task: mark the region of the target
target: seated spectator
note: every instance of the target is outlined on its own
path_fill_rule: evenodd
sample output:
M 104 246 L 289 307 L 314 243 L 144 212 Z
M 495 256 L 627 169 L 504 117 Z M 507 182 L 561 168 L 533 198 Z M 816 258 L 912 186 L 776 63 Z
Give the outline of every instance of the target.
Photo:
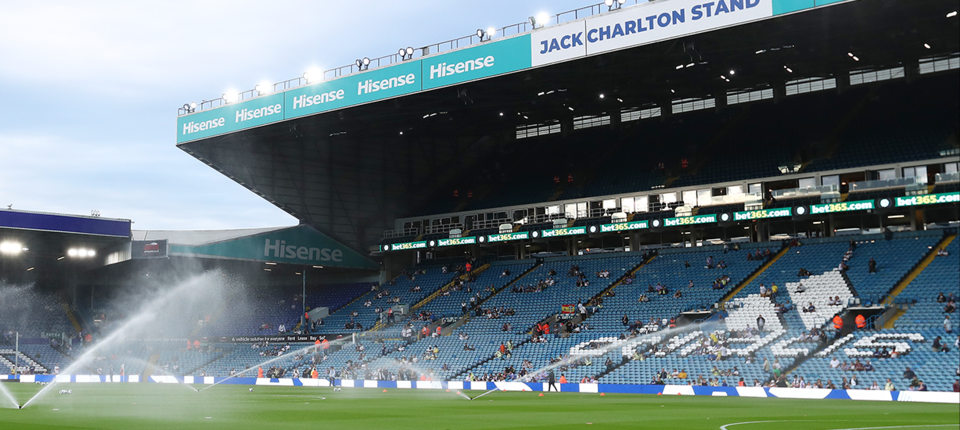
M 937 336 L 934 340 L 932 344 L 932 348 L 934 352 L 945 352 L 945 353 L 950 351 L 950 349 L 948 348 L 943 344 L 941 336 Z
M 944 292 L 940 292 L 937 297 L 936 299 L 937 303 L 944 303 L 947 301 L 946 296 L 942 293 Z
M 796 290 L 796 293 L 802 293 L 806 292 L 806 287 L 800 282 Z
M 676 298 L 681 298 L 682 296 L 681 292 L 678 288 L 674 294 L 673 297 Z
M 807 277 L 811 276 L 811 273 L 807 270 L 804 268 L 800 268 L 797 276 L 800 277 Z
M 948 251 L 944 250 L 946 249 L 942 247 L 937 251 L 937 257 L 944 257 L 949 256 L 949 255 Z
M 803 312 L 806 313 L 811 313 L 816 312 L 816 309 L 812 302 L 808 302 L 808 306 L 803 308 Z
M 871 364 L 870 360 L 866 360 L 866 362 L 863 366 L 863 371 L 865 371 L 870 372 L 875 370 L 874 366 Z
M 727 265 L 724 260 L 721 260 L 717 265 L 718 268 L 723 269 L 727 268 Z
M 871 257 L 868 263 L 868 267 L 869 273 L 875 273 L 877 269 L 877 262 Z
M 943 312 L 949 314 L 950 314 L 956 311 L 956 307 L 955 302 L 952 300 L 947 303 L 947 304 L 944 308 Z
M 685 268 L 688 268 L 692 266 L 690 264 L 689 261 L 685 261 L 684 264 Z

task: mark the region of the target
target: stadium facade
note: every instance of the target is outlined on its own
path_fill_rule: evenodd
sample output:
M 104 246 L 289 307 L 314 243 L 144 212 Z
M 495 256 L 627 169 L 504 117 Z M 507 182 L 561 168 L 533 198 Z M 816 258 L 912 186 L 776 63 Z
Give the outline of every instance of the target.
M 97 264 L 52 270 L 64 309 L 76 332 L 93 325 L 98 308 L 96 288 L 127 289 L 138 276 L 218 269 L 248 276 L 250 300 L 242 310 L 212 305 L 191 333 L 151 349 L 138 373 L 147 381 L 164 365 L 184 363 L 174 375 L 217 384 L 268 355 L 278 358 L 268 377 L 243 382 L 310 386 L 309 369 L 335 367 L 339 380 L 362 386 L 537 389 L 544 376 L 534 371 L 553 366 L 580 385 L 570 391 L 605 390 L 631 392 L 844 398 L 921 399 L 915 390 L 951 391 L 960 363 L 948 350 L 956 343 L 960 199 L 957 76 L 960 65 L 960 26 L 947 1 L 669 0 L 606 11 L 596 6 L 586 18 L 558 15 L 549 23 L 520 24 L 453 44 L 433 45 L 328 72 L 325 80 L 300 78 L 180 109 L 176 146 L 299 219 L 299 227 L 212 232 L 132 231 L 105 239 L 85 231 L 19 227 L 1 210 L 2 235 L 42 229 L 45 260 L 57 261 L 77 233 L 94 245 Z M 254 340 L 289 334 L 339 340 L 332 348 L 289 355 Z M 847 380 L 854 376 L 868 383 L 892 378 L 899 394 L 867 396 Z M 71 360 L 44 348 L 38 374 Z M 24 283 L 29 262 L 3 262 L 3 272 Z M 776 391 L 789 387 L 843 390 L 810 392 Z M 323 315 L 303 315 L 306 308 L 324 308 Z M 183 340 L 202 348 L 183 351 Z

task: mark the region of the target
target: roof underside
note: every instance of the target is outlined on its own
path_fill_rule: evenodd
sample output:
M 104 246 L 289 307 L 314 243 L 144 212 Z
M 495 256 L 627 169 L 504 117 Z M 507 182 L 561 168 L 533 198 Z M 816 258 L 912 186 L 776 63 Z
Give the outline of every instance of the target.
M 315 228 L 360 251 L 380 240 L 383 230 L 393 228 L 394 219 L 413 215 L 463 173 L 492 162 L 514 143 L 515 126 L 572 117 L 567 107 L 576 106 L 576 115 L 588 115 L 691 97 L 701 98 L 740 88 L 757 88 L 791 79 L 836 75 L 857 66 L 889 67 L 917 57 L 957 52 L 959 43 L 957 19 L 944 19 L 945 13 L 955 9 L 955 2 L 944 0 L 880 0 L 854 2 L 607 54 L 328 113 L 297 119 L 228 135 L 182 144 L 178 147 Z M 732 67 L 742 71 L 732 84 L 717 78 Z M 694 60 L 708 64 L 677 70 L 676 66 Z M 755 51 L 786 46 L 794 47 L 755 55 Z M 547 97 L 537 97 L 538 92 L 567 89 Z M 846 52 L 856 52 L 861 61 L 854 64 Z M 624 100 L 624 105 L 610 105 L 616 97 Z M 787 74 L 783 65 L 790 64 L 795 73 Z M 600 100 L 597 93 L 616 95 Z

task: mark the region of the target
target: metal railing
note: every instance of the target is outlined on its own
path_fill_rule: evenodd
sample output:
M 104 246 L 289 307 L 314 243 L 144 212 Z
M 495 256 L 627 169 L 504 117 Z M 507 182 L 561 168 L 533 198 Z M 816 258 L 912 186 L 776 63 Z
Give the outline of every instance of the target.
M 897 178 L 854 182 L 849 184 L 849 192 L 898 187 L 903 187 L 920 183 L 926 183 L 926 177 L 907 177 L 905 178 Z
M 454 229 L 458 229 L 463 230 L 464 225 L 461 222 L 456 224 L 446 224 L 434 225 L 427 228 L 424 234 L 448 233 Z
M 408 228 L 406 229 L 402 229 L 384 230 L 383 238 L 395 238 L 413 236 L 419 236 L 420 229 L 416 228 Z
M 825 193 L 836 192 L 839 190 L 839 186 L 835 184 L 828 185 L 790 189 L 776 190 L 772 191 L 774 198 L 793 198 L 813 196 L 817 196 Z
M 960 172 L 955 172 L 953 173 L 937 173 L 935 177 L 936 183 L 937 184 L 949 182 L 955 182 L 960 181 Z
M 609 12 L 615 8 L 608 8 L 603 2 L 549 16 L 546 22 L 535 23 L 530 20 L 502 27 L 489 34 L 485 30 L 482 36 L 477 33 L 415 48 L 413 55 L 401 56 L 399 52 L 375 58 L 363 57 L 369 60 L 369 64 L 359 66 L 355 63 L 338 67 L 320 72 L 324 81 L 349 75 L 373 68 L 383 67 L 417 58 L 433 55 L 492 40 L 526 33 L 545 26 L 564 23 L 604 13 L 605 7 Z M 178 116 L 190 114 L 223 106 L 230 103 L 234 103 L 318 82 L 310 82 L 304 73 L 303 77 L 294 78 L 272 84 L 273 91 L 269 92 L 252 89 L 240 91 L 233 100 L 233 94 L 225 94 L 209 100 L 203 100 L 194 107 L 187 104 L 178 109 Z M 641 3 L 641 0 L 631 0 L 634 5 Z

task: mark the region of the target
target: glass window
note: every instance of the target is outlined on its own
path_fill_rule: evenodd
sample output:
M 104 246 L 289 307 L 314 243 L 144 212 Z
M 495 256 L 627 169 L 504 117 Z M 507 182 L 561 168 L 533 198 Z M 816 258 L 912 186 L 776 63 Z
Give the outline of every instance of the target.
M 675 193 L 665 193 L 660 195 L 660 201 L 661 203 L 666 204 L 675 203 L 677 200 L 677 194 Z
M 583 218 L 588 216 L 588 205 L 585 201 L 581 203 L 577 203 L 577 218 Z
M 727 195 L 738 195 L 743 194 L 743 187 L 738 185 L 739 186 L 728 186 L 727 189 Z
M 648 212 L 649 208 L 648 198 L 647 196 L 635 197 L 635 208 L 636 212 Z
M 838 187 L 840 186 L 840 182 L 839 175 L 832 175 L 830 176 L 822 176 L 821 179 L 821 184 L 824 186 L 832 186 L 834 185 Z
M 896 175 L 895 174 L 895 169 L 884 169 L 886 170 L 881 170 L 877 171 L 879 181 L 880 180 L 886 180 L 895 179 Z
M 918 182 L 925 183 L 927 175 L 927 170 L 926 166 L 920 166 L 916 167 L 909 167 L 903 168 L 903 178 L 909 178 L 913 177 L 917 178 Z
M 607 199 L 602 201 L 602 208 L 605 209 L 616 209 L 616 199 Z
M 697 191 L 698 204 L 702 206 L 711 204 L 712 200 L 712 191 L 709 189 L 703 189 Z
M 634 202 L 635 202 L 634 198 L 630 197 L 626 198 L 621 198 L 622 211 L 629 214 L 635 212 L 634 207 Z
M 801 189 L 812 188 L 816 187 L 815 178 L 803 178 L 799 180 L 799 188 Z
M 698 205 L 697 198 L 697 193 L 694 189 L 689 191 L 683 191 L 682 194 L 683 201 L 685 206 L 693 207 Z
M 944 172 L 949 174 L 958 172 L 958 167 L 960 167 L 960 163 L 946 163 L 944 167 Z
M 560 209 L 559 205 L 555 206 L 550 206 L 546 208 L 546 212 L 548 215 L 552 215 L 559 214 L 560 210 Z
M 577 217 L 577 204 L 573 203 L 575 204 L 566 204 L 565 207 L 565 216 L 570 219 L 576 219 Z

